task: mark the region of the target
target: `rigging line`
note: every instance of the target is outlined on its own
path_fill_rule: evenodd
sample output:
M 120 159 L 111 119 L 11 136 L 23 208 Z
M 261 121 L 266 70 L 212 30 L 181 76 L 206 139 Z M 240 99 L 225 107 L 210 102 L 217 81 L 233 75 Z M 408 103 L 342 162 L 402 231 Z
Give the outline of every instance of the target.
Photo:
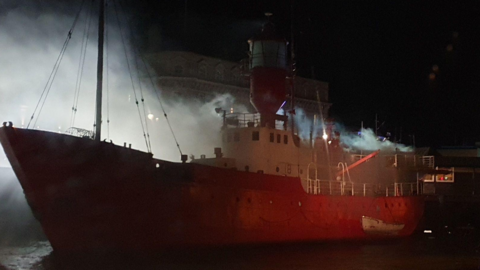
M 138 60 L 135 56 L 135 52 L 134 55 L 135 67 L 137 71 L 137 73 L 139 86 L 141 98 L 142 105 L 143 109 L 145 124 L 146 131 L 148 144 L 151 150 L 151 143 L 149 134 L 148 123 L 148 117 L 146 113 L 146 111 L 143 93 L 142 87 L 141 85 L 140 74 L 138 66 Z
M 84 30 L 83 35 L 81 42 L 81 46 L 80 53 L 81 51 L 77 72 L 77 76 L 74 91 L 72 106 L 72 109 L 70 121 L 70 126 L 73 126 L 73 121 L 75 108 L 75 104 L 77 93 L 79 76 L 81 68 L 81 61 L 83 54 L 84 41 L 85 37 L 86 27 L 88 20 L 89 15 L 87 12 L 87 17 L 86 17 Z
M 153 82 L 152 75 L 151 75 L 149 70 L 144 59 L 142 55 L 140 53 L 140 58 L 144 66 L 148 76 L 149 80 L 151 83 L 158 100 L 160 104 L 161 110 L 162 108 L 163 113 L 168 125 L 174 139 L 181 156 L 183 154 L 180 148 L 180 146 L 177 139 L 172 127 L 172 126 L 168 118 L 159 94 L 160 90 L 159 90 L 157 85 Z
M 70 29 L 67 35 L 67 37 L 58 56 L 51 73 L 50 74 L 46 84 L 39 99 L 32 115 L 27 126 L 27 130 L 28 129 L 34 117 L 39 105 L 40 104 L 43 97 L 51 80 L 53 81 L 54 78 L 57 70 L 62 58 L 70 39 L 77 22 L 85 1 L 86 0 L 83 0 L 80 6 L 78 13 L 77 13 L 71 28 Z M 38 114 L 40 115 L 40 110 Z M 36 124 L 36 120 L 34 124 L 35 125 Z M 48 96 L 48 91 L 47 94 Z M 46 100 L 46 95 L 45 98 Z
M 139 53 L 140 55 L 140 51 L 134 49 L 138 47 L 136 45 L 135 47 L 134 37 L 134 33 L 132 28 L 130 24 L 126 23 L 126 27 L 129 30 L 131 39 L 131 43 L 133 50 L 133 55 L 135 63 L 135 67 L 137 74 L 140 92 L 141 99 L 143 110 L 144 118 L 148 144 L 151 151 L 151 143 L 149 134 L 148 123 L 148 118 L 146 112 L 142 86 L 140 78 L 140 74 L 138 64 L 138 59 L 136 56 L 135 52 Z M 123 8 L 122 1 L 119 1 L 120 8 L 122 12 L 124 15 L 125 21 L 127 21 L 125 14 L 125 9 Z
M 54 65 L 52 72 L 51 72 L 46 84 L 39 99 L 32 115 L 27 126 L 27 130 L 28 129 L 32 121 L 37 110 L 39 105 L 41 102 L 50 82 L 52 79 L 52 77 L 56 70 L 56 68 L 62 56 L 66 46 L 70 38 L 70 33 L 72 32 L 69 32 L 67 38 L 64 43 L 61 50 L 59 55 Z
M 60 58 L 60 60 L 56 68 L 49 86 L 45 95 L 45 97 L 43 100 L 43 102 L 39 110 L 38 115 L 40 115 L 42 111 L 49 93 L 51 89 L 51 87 L 58 71 L 60 64 L 61 60 L 62 61 L 64 54 L 66 50 L 66 46 L 65 45 L 65 49 L 62 54 Z M 37 117 L 34 123 L 34 127 L 36 125 L 39 118 L 40 117 Z M 65 44 L 68 45 L 68 42 Z
M 79 68 L 77 74 L 77 79 L 74 99 L 74 103 L 72 109 L 72 119 L 71 126 L 73 127 L 75 122 L 76 114 L 78 106 L 79 96 L 81 89 L 81 85 L 83 74 L 85 62 L 87 48 L 89 37 L 90 28 L 93 10 L 93 2 L 92 0 L 89 12 L 87 15 L 86 24 L 84 30 L 84 36 L 83 34 L 81 53 L 79 61 Z
M 145 141 L 148 152 L 151 153 L 150 149 L 148 144 L 143 121 L 141 113 L 139 106 L 133 78 L 129 60 L 128 61 L 128 56 L 126 46 L 122 29 L 120 22 L 116 5 L 115 0 L 113 1 L 114 5 L 114 8 L 116 17 L 123 46 L 127 64 L 128 69 L 130 78 L 131 80 L 133 91 L 134 93 L 135 101 L 140 119 L 140 120 Z
M 72 109 L 70 122 L 70 126 L 73 126 L 75 110 L 75 105 L 77 96 L 78 86 L 79 82 L 80 72 L 82 69 L 82 61 L 85 43 L 85 42 L 87 27 L 89 20 L 90 13 L 88 12 L 86 15 L 85 24 L 82 38 L 81 43 L 80 55 L 78 65 L 76 82 L 75 84 L 73 100 L 72 105 Z
M 109 34 L 108 32 L 108 24 L 109 26 L 108 17 L 108 11 L 106 8 L 105 13 L 105 24 L 107 27 L 105 27 L 105 43 L 106 51 L 105 49 L 106 59 L 106 73 L 105 71 L 107 94 L 107 139 L 110 140 L 109 131 L 109 125 L 110 121 L 109 118 L 109 61 L 108 44 L 109 46 L 108 39 Z M 108 8 L 108 3 L 107 1 L 106 7 Z

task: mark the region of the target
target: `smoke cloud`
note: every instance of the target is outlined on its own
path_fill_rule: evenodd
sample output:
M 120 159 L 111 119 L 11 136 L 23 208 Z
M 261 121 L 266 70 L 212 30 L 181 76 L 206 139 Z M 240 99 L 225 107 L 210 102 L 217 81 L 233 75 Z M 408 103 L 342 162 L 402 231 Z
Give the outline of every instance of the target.
M 338 132 L 340 141 L 345 150 L 350 151 L 372 151 L 381 150 L 383 154 L 397 151 L 404 152 L 409 152 L 414 151 L 412 147 L 390 141 L 391 140 L 380 140 L 375 134 L 373 130 L 368 128 L 360 130 L 360 133 L 347 130 L 341 123 L 331 123 L 334 127 L 334 131 Z M 303 109 L 297 107 L 295 110 L 296 114 L 294 117 L 296 126 L 298 130 L 298 134 L 303 141 L 308 141 L 310 137 L 310 132 L 313 132 L 313 136 L 323 136 L 324 129 L 328 129 L 322 122 L 317 120 L 317 123 L 314 124 L 314 120 L 307 115 Z M 279 113 L 283 113 L 280 110 Z
M 82 1 L 69 1 L 69 3 L 24 1 L 19 2 L 11 1 L 0 5 L 0 47 L 2 51 L 0 57 L 0 122 L 12 121 L 16 127 L 27 127 L 39 99 Z M 144 127 L 148 129 L 154 157 L 174 161 L 180 161 L 180 155 L 153 88 L 145 77 L 145 70 L 136 73 L 134 57 L 126 39 L 127 47 L 126 51 L 129 61 L 127 65 L 122 39 L 117 23 L 115 21 L 107 27 L 108 41 L 106 45 L 104 81 L 102 139 L 112 140 L 114 144 L 121 145 L 125 142 L 132 143 L 132 148 L 147 151 L 137 106 L 135 100 L 139 100 Z M 74 123 L 72 109 L 74 105 L 75 89 L 84 33 L 87 22 L 87 12 L 82 12 L 40 115 L 37 110 L 31 123 L 30 128 L 59 132 L 63 132 L 72 126 L 93 131 L 95 103 L 97 52 L 96 16 L 91 17 L 91 27 L 87 30 L 88 38 L 83 73 Z M 221 118 L 215 112 L 215 107 L 234 108 L 235 99 L 229 95 L 218 95 L 207 102 L 178 98 L 162 99 L 164 107 L 183 153 L 188 154 L 213 156 L 213 147 L 219 147 L 219 132 L 222 122 Z M 7 239 L 13 230 L 22 235 L 27 235 L 32 228 L 18 224 L 36 224 L 29 210 L 22 191 L 11 170 L 3 168 L 10 166 L 0 146 L 0 168 L 3 172 L 0 176 L 0 213 L 10 222 L 0 224 L 0 238 Z M 145 100 L 145 114 L 151 116 L 145 121 L 141 99 L 142 93 Z M 131 70 L 136 92 L 132 91 L 132 82 L 130 78 L 128 64 Z M 115 17 L 112 10 L 107 10 L 107 15 L 112 21 Z M 85 1 L 84 10 L 88 10 L 91 1 Z M 143 64 L 138 62 L 139 68 L 143 68 Z M 1 244 L 8 244 L 4 240 Z

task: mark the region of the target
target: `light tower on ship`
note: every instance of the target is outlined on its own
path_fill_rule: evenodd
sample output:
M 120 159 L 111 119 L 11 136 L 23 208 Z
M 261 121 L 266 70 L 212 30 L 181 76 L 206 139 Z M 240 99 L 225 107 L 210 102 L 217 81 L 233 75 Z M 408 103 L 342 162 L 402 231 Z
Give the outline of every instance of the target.
M 250 91 L 250 101 L 260 115 L 260 123 L 262 127 L 266 127 L 275 128 L 275 120 L 287 121 L 285 116 L 275 114 L 286 102 L 287 96 L 287 77 L 289 70 L 289 66 L 287 60 L 287 47 L 288 43 L 285 38 L 277 35 L 274 25 L 270 20 L 264 25 L 260 34 L 248 40 L 249 46 Z M 271 13 L 265 14 L 270 18 Z

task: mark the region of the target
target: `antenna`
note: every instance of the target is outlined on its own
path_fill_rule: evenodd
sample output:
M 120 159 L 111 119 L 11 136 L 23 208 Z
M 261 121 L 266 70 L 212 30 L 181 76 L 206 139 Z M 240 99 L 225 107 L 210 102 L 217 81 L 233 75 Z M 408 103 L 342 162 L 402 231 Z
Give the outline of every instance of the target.
M 290 27 L 291 37 L 291 43 L 290 47 L 291 53 L 291 81 L 292 85 L 291 90 L 291 109 L 292 117 L 291 121 L 292 125 L 292 134 L 294 134 L 294 128 L 295 126 L 294 119 L 293 115 L 295 114 L 295 70 L 296 72 L 295 63 L 295 57 L 294 36 L 293 26 L 294 18 L 294 10 L 293 6 L 294 2 L 295 1 L 291 0 L 291 23 Z

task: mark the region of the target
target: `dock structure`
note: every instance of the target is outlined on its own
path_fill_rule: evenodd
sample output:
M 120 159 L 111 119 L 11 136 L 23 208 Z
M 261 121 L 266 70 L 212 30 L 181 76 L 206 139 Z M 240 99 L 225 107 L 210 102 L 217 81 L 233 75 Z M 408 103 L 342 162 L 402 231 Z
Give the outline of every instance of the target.
M 422 179 L 422 192 L 426 196 L 425 225 L 427 227 L 433 228 L 437 227 L 443 230 L 455 228 L 480 228 L 480 143 L 477 142 L 474 146 L 441 147 L 430 151 L 434 156 L 434 168 L 440 173 L 427 175 Z

